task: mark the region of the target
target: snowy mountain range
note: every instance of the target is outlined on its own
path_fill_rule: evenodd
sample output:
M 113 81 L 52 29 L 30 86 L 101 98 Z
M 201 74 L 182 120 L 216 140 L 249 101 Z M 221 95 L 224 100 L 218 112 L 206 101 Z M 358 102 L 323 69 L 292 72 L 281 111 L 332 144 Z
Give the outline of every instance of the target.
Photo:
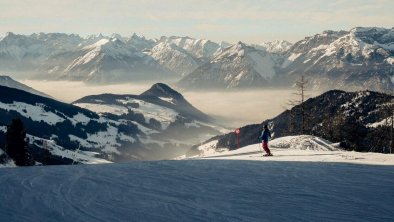
M 46 161 L 46 164 L 69 164 L 73 162 L 89 163 L 110 161 L 115 162 L 133 160 L 173 158 L 182 154 L 192 144 L 203 138 L 207 138 L 219 134 L 222 129 L 214 125 L 210 117 L 195 108 L 184 99 L 182 95 L 164 84 L 154 84 L 152 88 L 140 95 L 114 95 L 108 94 L 84 97 L 71 104 L 62 103 L 53 99 L 36 95 L 17 89 L 0 86 L 0 145 L 4 144 L 4 134 L 6 130 L 6 124 L 10 123 L 13 118 L 20 118 L 26 127 L 33 156 L 39 162 Z M 43 152 L 47 152 L 47 159 L 43 161 Z
M 78 80 L 100 84 L 144 80 L 179 80 L 179 86 L 189 89 L 205 89 L 215 87 L 219 89 L 260 87 L 268 85 L 275 87 L 291 86 L 300 75 L 305 75 L 315 89 L 358 89 L 381 90 L 393 87 L 394 77 L 393 68 L 394 54 L 394 29 L 358 27 L 347 31 L 325 31 L 292 44 L 285 41 L 275 41 L 256 45 L 239 42 L 232 45 L 224 42 L 218 43 L 208 40 L 174 36 L 151 39 L 135 34 L 130 37 L 123 37 L 117 34 L 109 36 L 94 35 L 84 38 L 73 34 L 51 33 L 45 34 L 19 35 L 8 33 L 0 39 L 0 71 L 7 74 L 32 78 Z
M 394 96 L 370 91 L 350 92 L 346 92 L 338 90 L 333 90 L 322 94 L 322 95 L 309 99 L 303 103 L 283 112 L 274 118 L 266 120 L 259 124 L 253 124 L 240 127 L 240 138 L 239 142 L 241 147 L 258 143 L 260 135 L 264 125 L 269 125 L 274 138 L 301 134 L 302 125 L 302 108 L 305 110 L 304 115 L 305 121 L 304 130 L 304 134 L 314 135 L 333 142 L 340 143 L 341 148 L 349 150 L 383 152 L 382 148 L 390 146 L 390 127 L 392 112 L 389 105 L 394 103 Z M 213 137 L 202 144 L 193 146 L 188 155 L 198 155 L 200 152 L 208 147 L 213 150 L 225 148 L 231 150 L 237 149 L 238 146 L 237 137 L 234 131 L 223 135 Z
M 367 28 L 359 27 L 346 31 L 327 31 L 304 39 L 294 44 L 287 52 L 284 60 L 278 72 L 278 79 L 284 78 L 293 79 L 297 77 L 301 74 L 305 74 L 310 80 L 312 84 L 315 88 L 334 88 L 351 89 L 349 88 L 380 90 L 394 87 L 394 28 L 390 29 L 378 28 Z
M 394 88 L 394 29 L 374 28 L 359 28 L 348 31 L 325 31 L 297 42 L 293 45 L 278 41 L 274 43 L 263 45 L 246 46 L 239 43 L 231 47 L 231 52 L 228 48 L 222 53 L 180 80 L 179 86 L 185 88 L 197 88 L 201 89 L 214 87 L 221 88 L 229 88 L 262 87 L 267 85 L 280 87 L 293 85 L 297 78 L 303 75 L 308 79 L 312 88 L 324 90 L 328 89 L 379 90 Z M 260 50 L 260 58 L 255 55 L 257 50 Z

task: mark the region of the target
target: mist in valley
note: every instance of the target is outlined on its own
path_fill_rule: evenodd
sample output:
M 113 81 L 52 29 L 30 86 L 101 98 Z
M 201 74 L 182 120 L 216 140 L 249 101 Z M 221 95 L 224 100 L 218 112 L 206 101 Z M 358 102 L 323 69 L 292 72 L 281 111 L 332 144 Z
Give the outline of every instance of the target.
M 173 83 L 166 83 L 178 91 L 194 106 L 198 109 L 214 118 L 222 126 L 231 128 L 235 128 L 254 123 L 259 123 L 266 119 L 274 117 L 282 112 L 287 108 L 289 108 L 288 104 L 289 100 L 297 98 L 294 94 L 295 88 L 283 89 L 242 90 L 236 91 L 186 91 L 175 88 Z M 50 81 L 28 80 L 18 80 L 35 89 L 48 94 L 61 101 L 70 103 L 85 96 L 107 93 L 118 94 L 139 94 L 149 89 L 155 82 L 145 82 L 105 85 L 92 85 L 81 82 L 67 81 Z M 315 91 L 307 91 L 309 97 L 318 95 L 321 92 Z

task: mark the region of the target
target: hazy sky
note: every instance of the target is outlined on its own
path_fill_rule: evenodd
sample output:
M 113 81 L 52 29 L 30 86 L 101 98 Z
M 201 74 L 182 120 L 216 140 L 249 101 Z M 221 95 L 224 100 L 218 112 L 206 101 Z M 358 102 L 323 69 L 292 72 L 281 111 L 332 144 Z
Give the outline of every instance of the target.
M 122 35 L 130 35 L 134 32 L 152 38 L 156 38 L 162 35 L 177 35 L 211 39 L 217 41 L 223 40 L 233 42 L 240 40 L 250 43 L 258 43 L 278 39 L 284 39 L 294 42 L 306 36 L 315 34 L 327 29 L 338 30 L 343 29 L 347 30 L 356 26 L 378 26 L 390 28 L 394 26 L 394 0 L 269 0 L 123 0 L 0 0 L 0 35 L 10 31 L 15 33 L 30 34 L 34 32 L 57 32 L 74 33 L 82 35 L 101 33 L 105 34 L 118 33 Z

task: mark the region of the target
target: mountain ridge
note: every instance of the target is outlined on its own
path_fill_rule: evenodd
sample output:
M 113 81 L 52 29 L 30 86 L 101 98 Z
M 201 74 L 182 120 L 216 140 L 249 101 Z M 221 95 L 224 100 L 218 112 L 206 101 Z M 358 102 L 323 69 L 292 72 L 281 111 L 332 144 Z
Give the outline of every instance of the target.
M 218 43 L 205 39 L 195 39 L 190 37 L 164 36 L 158 39 L 148 39 L 135 33 L 130 37 L 123 37 L 117 34 L 109 36 L 97 35 L 83 38 L 74 34 L 50 33 L 43 33 L 28 35 L 17 35 L 10 32 L 0 40 L 0 71 L 14 75 L 25 75 L 31 78 L 80 80 L 92 83 L 99 84 L 133 81 L 153 80 L 168 79 L 179 80 L 186 89 L 193 88 L 212 88 L 214 84 L 221 89 L 254 88 L 268 85 L 275 87 L 292 85 L 295 80 L 301 75 L 305 75 L 310 81 L 313 88 L 324 90 L 330 89 L 375 90 L 389 89 L 394 87 L 394 28 L 357 27 L 346 31 L 333 31 L 327 30 L 305 38 L 293 44 L 283 41 L 279 41 L 258 45 L 249 44 L 245 45 L 259 51 L 260 56 L 252 56 L 257 61 L 243 60 L 233 60 L 234 54 L 226 54 L 231 47 L 237 47 L 238 43 L 231 45 L 222 42 Z M 229 61 L 215 67 L 211 65 L 218 61 L 218 58 Z M 107 47 L 96 47 L 99 42 L 106 42 Z M 274 78 L 267 81 L 267 73 Z M 233 63 L 233 67 L 229 67 L 228 63 Z M 89 45 L 92 49 L 86 50 Z

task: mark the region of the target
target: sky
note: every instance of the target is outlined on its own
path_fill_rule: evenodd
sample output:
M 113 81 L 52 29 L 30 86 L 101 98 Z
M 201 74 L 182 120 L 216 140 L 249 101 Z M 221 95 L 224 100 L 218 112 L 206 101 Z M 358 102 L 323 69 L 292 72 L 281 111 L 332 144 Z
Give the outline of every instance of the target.
M 0 36 L 8 32 L 12 32 L 20 34 L 29 34 L 37 32 L 51 32 L 74 33 L 82 36 L 101 33 L 108 35 L 118 33 L 124 36 L 129 36 L 135 33 L 143 35 L 149 38 L 158 38 L 164 35 L 191 36 L 189 37 L 209 39 L 215 41 L 258 43 L 275 40 L 287 40 L 291 42 L 295 42 L 311 35 L 327 30 L 348 30 L 357 26 L 376 26 L 390 28 L 394 26 L 394 0 L 388 0 L 279 0 L 152 0 L 21 0 L 0 0 Z

